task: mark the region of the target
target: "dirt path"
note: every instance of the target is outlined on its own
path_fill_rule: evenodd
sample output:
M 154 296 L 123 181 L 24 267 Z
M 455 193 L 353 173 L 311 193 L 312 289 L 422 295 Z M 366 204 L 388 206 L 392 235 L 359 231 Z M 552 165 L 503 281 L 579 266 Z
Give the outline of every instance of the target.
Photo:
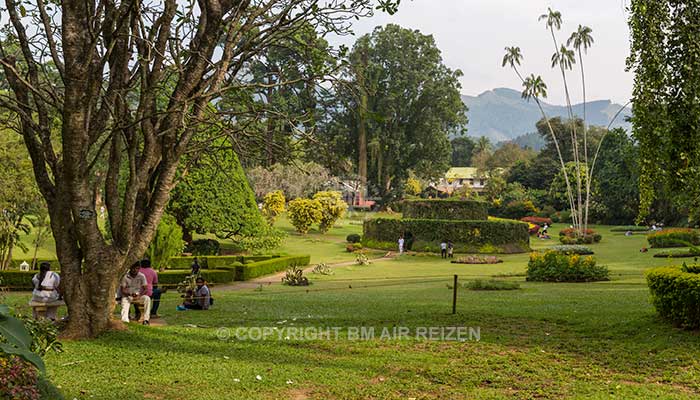
M 247 281 L 242 281 L 224 285 L 216 286 L 212 287 L 217 291 L 233 291 L 249 289 L 254 289 L 262 285 L 263 286 L 280 285 L 282 277 L 285 275 L 285 270 L 277 273 L 257 278 Z M 392 259 L 396 257 L 395 252 L 387 252 L 384 256 L 369 260 L 372 262 Z M 330 264 L 329 267 L 334 268 L 354 265 L 356 261 L 349 261 L 345 262 Z M 303 273 L 310 273 L 315 266 L 312 265 L 305 268 Z

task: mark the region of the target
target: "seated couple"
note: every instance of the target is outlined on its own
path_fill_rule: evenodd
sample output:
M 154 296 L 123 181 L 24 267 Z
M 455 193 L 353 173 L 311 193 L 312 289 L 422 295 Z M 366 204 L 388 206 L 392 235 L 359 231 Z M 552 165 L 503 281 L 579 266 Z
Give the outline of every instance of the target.
M 211 305 L 213 305 L 213 300 L 209 289 L 202 277 L 196 277 L 196 286 L 194 290 L 188 290 L 184 296 L 184 301 L 182 305 L 177 306 L 177 310 L 181 311 L 188 310 L 208 310 Z
M 151 268 L 150 260 L 144 259 L 133 264 L 124 276 L 121 281 L 117 296 L 117 300 L 121 302 L 121 320 L 127 324 L 129 321 L 129 310 L 132 303 L 135 303 L 135 319 L 138 321 L 141 315 L 138 304 L 143 304 L 144 312 L 144 318 L 143 325 L 150 325 L 150 318 L 156 318 L 162 292 L 158 286 L 158 275 L 156 271 Z

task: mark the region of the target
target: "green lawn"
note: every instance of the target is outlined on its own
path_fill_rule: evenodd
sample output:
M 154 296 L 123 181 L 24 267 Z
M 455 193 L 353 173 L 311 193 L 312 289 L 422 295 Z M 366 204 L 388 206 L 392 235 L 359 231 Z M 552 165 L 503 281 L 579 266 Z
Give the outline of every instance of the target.
M 65 353 L 47 356 L 50 378 L 62 388 L 69 399 L 113 399 L 136 398 L 161 399 L 288 399 L 320 399 L 601 398 L 696 398 L 700 393 L 700 339 L 697 333 L 678 330 L 658 319 L 649 303 L 643 271 L 670 261 L 638 252 L 646 243 L 643 234 L 631 237 L 610 233 L 606 227 L 597 227 L 604 235 L 602 243 L 592 246 L 600 263 L 610 266 L 613 281 L 584 284 L 546 284 L 525 282 L 523 277 L 504 278 L 521 283 L 522 290 L 490 292 L 459 290 L 457 315 L 451 315 L 451 285 L 453 273 L 464 280 L 525 272 L 527 254 L 504 256 L 504 263 L 495 265 L 452 265 L 434 256 L 403 256 L 399 259 L 379 261 L 369 266 L 338 267 L 332 276 L 309 276 L 314 284 L 306 289 L 272 286 L 256 291 L 214 292 L 217 304 L 209 312 L 175 312 L 176 295 L 166 293 L 161 309 L 168 327 L 131 326 L 128 331 L 110 333 L 96 340 L 64 343 Z M 466 326 L 480 329 L 480 341 L 455 342 L 415 340 L 350 341 L 344 328 L 340 340 L 293 341 L 289 340 L 246 341 L 217 339 L 218 328 L 257 327 L 336 327 L 429 327 Z M 289 235 L 283 251 L 312 253 L 314 262 L 334 262 L 352 259 L 341 242 L 348 233 L 361 231 L 361 226 L 346 220 L 326 238 L 313 232 L 305 237 Z M 11 294 L 10 303 L 21 306 L 28 299 L 28 294 Z M 534 249 L 556 244 L 552 241 L 532 240 Z

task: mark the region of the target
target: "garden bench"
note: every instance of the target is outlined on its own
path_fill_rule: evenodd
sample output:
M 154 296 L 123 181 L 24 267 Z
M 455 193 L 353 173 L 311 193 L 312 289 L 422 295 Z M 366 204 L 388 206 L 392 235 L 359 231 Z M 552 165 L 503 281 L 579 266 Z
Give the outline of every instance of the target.
M 38 316 L 45 317 L 47 307 L 56 307 L 65 306 L 65 302 L 62 300 L 55 300 L 57 301 L 47 302 L 30 301 L 29 304 Z

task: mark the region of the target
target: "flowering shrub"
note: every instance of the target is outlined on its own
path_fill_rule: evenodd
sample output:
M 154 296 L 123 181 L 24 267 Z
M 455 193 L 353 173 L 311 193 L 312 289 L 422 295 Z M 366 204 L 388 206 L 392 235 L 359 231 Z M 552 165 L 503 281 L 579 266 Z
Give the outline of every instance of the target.
M 535 252 L 531 254 L 527 269 L 527 276 L 526 280 L 530 281 L 551 282 L 583 282 L 602 281 L 609 280 L 609 272 L 607 267 L 597 265 L 595 259 L 591 256 L 583 257 L 579 255 L 575 255 L 563 254 L 559 252 L 550 250 L 543 253 Z
M 601 242 L 602 236 L 591 229 L 587 229 L 583 235 L 577 230 L 572 228 L 567 228 L 559 231 L 559 238 L 561 243 L 565 245 L 586 244 L 591 244 Z
M 528 216 L 520 219 L 521 221 L 526 222 L 533 224 L 542 226 L 546 224 L 550 226 L 552 225 L 552 220 L 551 218 L 541 217 L 532 216 Z
M 528 222 L 528 233 L 532 236 L 538 234 L 541 228 L 540 226 L 535 224 L 531 223 Z
M 556 251 L 560 253 L 567 254 L 590 255 L 594 254 L 593 250 L 587 246 L 577 245 L 561 245 L 557 246 L 554 246 L 549 249 Z
M 39 399 L 39 392 L 37 386 L 38 379 L 35 367 L 18 357 L 14 356 L 0 355 L 0 398 L 4 399 L 23 400 L 32 400 Z
M 700 231 L 688 228 L 671 228 L 655 232 L 647 235 L 647 240 L 652 248 L 686 247 L 690 244 L 693 245 L 700 245 Z
M 263 199 L 262 212 L 265 217 L 270 225 L 273 225 L 276 219 L 280 214 L 284 212 L 285 208 L 285 204 L 286 200 L 283 191 L 277 190 L 266 194 Z
M 299 198 L 289 202 L 287 209 L 290 222 L 300 234 L 307 234 L 311 226 L 317 223 L 320 223 L 323 217 L 323 208 L 319 201 L 303 198 Z
M 326 233 L 335 223 L 339 219 L 343 217 L 348 207 L 347 203 L 343 200 L 340 192 L 334 191 L 322 191 L 317 193 L 313 196 L 313 200 L 317 201 L 320 205 L 322 214 L 319 223 L 319 229 L 322 233 Z

